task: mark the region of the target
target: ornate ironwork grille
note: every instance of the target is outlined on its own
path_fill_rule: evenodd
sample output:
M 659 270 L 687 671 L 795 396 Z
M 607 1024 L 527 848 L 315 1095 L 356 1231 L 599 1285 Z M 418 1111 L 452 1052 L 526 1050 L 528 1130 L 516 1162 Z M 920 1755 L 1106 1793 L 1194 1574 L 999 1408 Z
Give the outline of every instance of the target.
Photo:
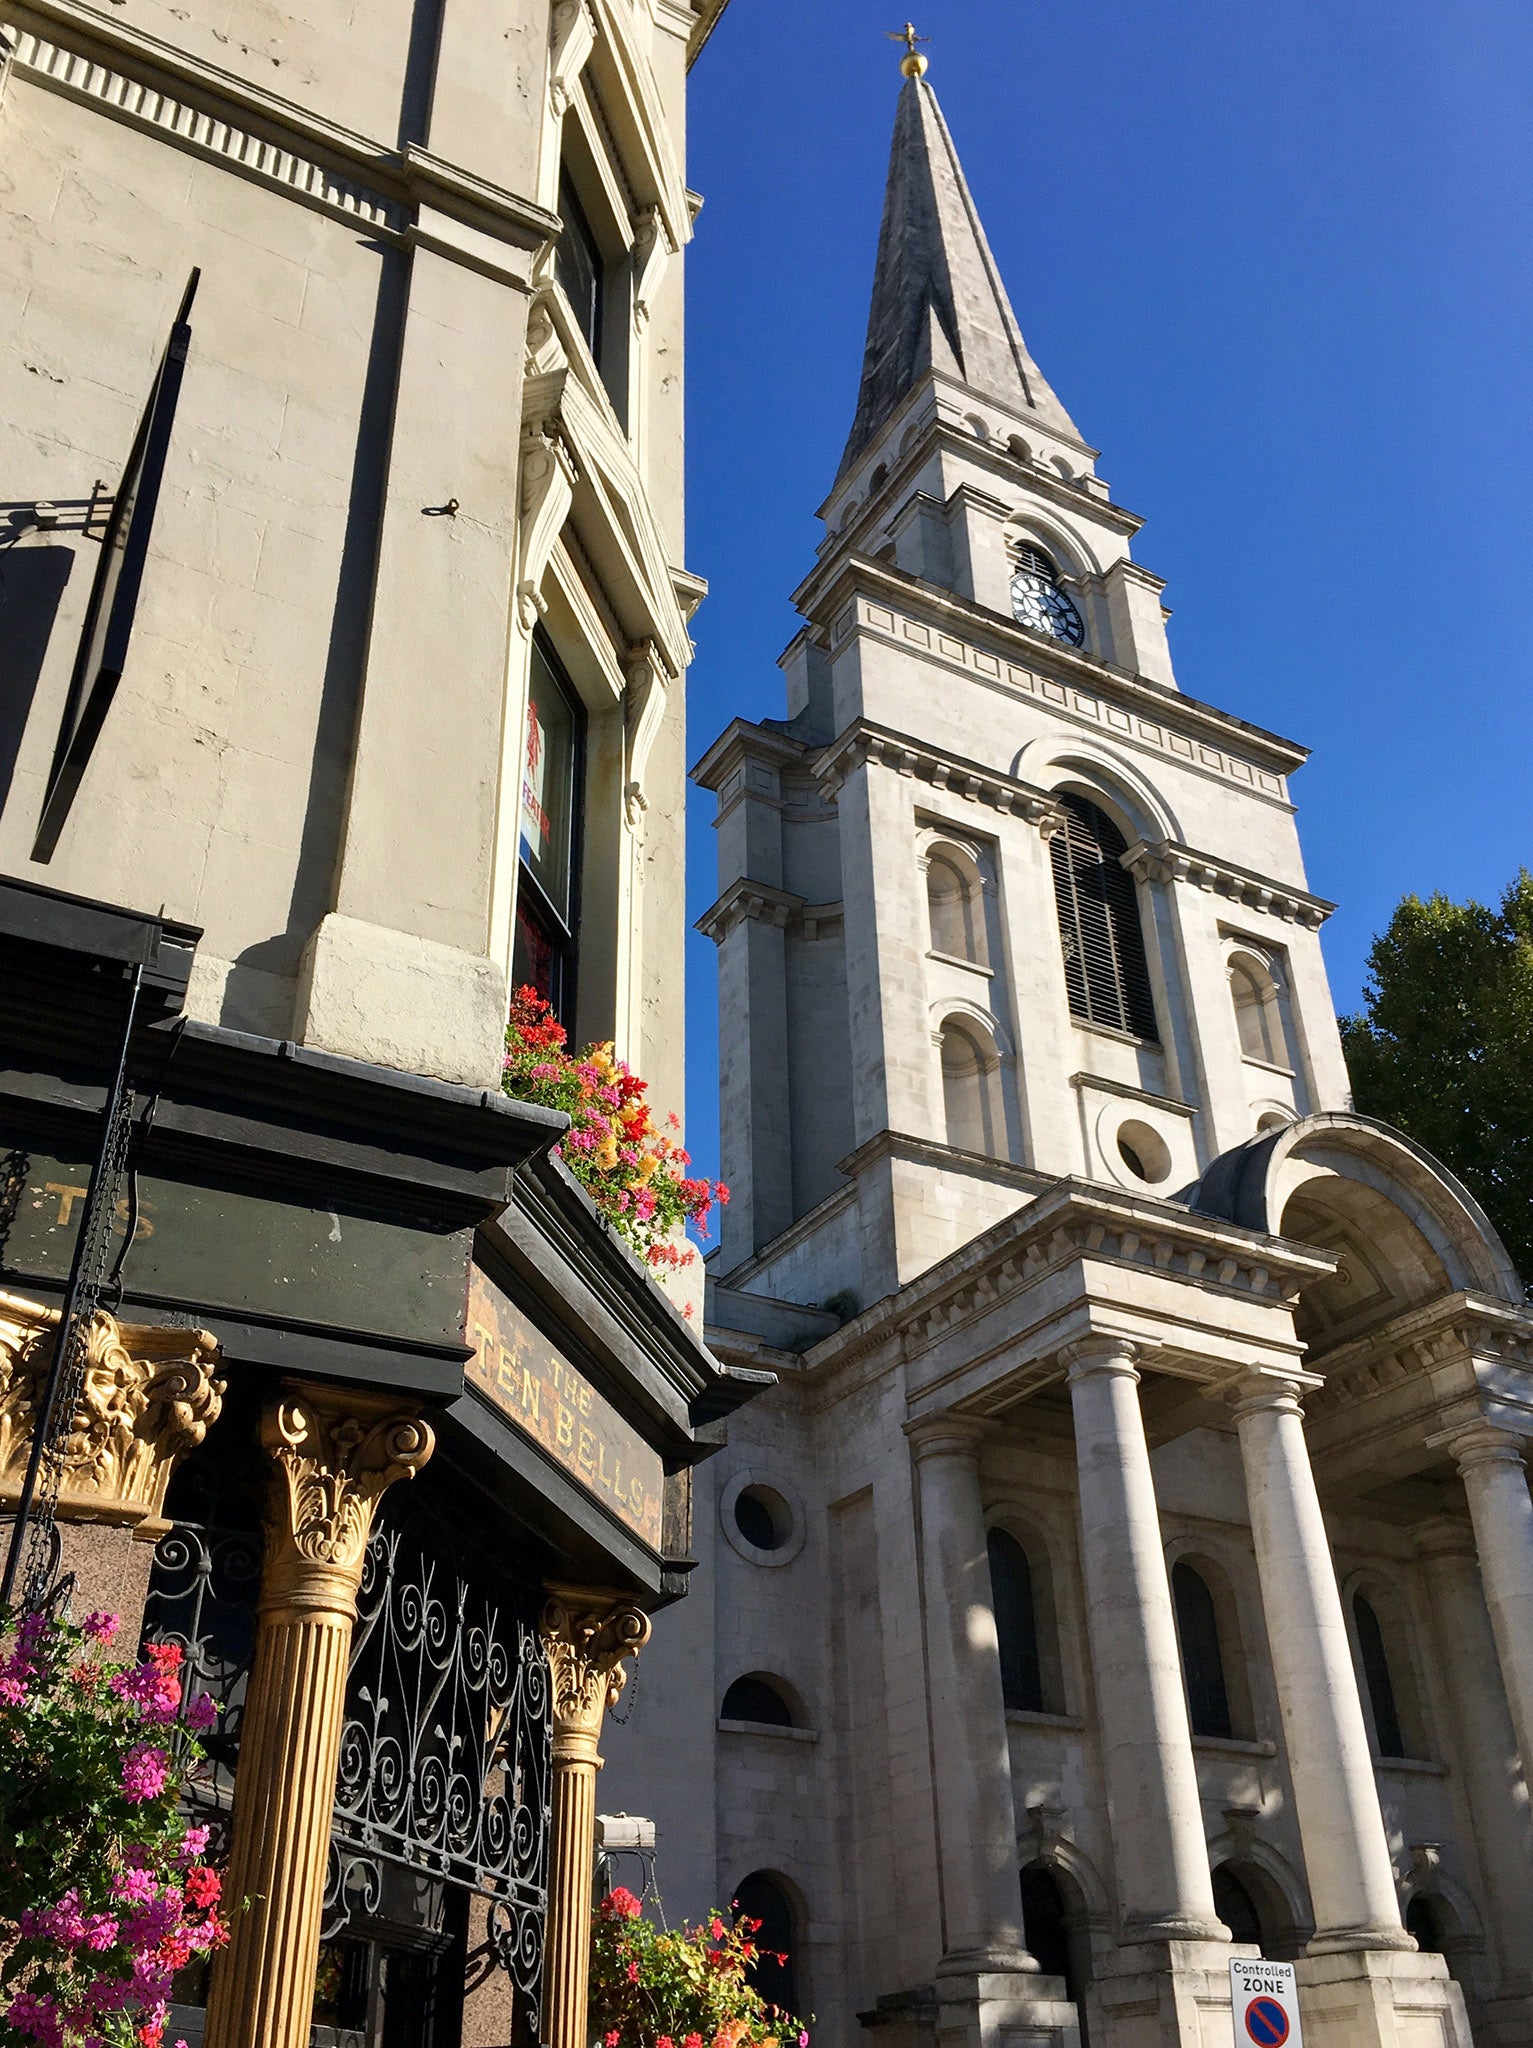
M 389 1516 L 387 1504 L 368 1546 L 348 1683 L 326 1901 L 326 1933 L 380 1913 L 386 1864 L 477 1893 L 489 1901 L 489 1931 L 502 1964 L 513 1979 L 536 2038 L 547 1886 L 551 1783 L 548 1675 L 531 1594 L 520 1602 L 506 1598 L 503 1575 L 493 1573 L 443 1527 L 440 1518 L 412 1504 Z

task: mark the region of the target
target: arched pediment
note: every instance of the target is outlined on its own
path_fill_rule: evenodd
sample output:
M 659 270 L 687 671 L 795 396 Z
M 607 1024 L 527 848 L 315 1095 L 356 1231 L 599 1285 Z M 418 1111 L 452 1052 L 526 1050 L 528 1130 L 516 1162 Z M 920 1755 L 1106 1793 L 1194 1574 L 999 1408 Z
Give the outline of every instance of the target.
M 1343 1272 L 1310 1290 L 1311 1341 L 1338 1339 L 1415 1302 L 1462 1290 L 1522 1305 L 1523 1286 L 1493 1226 L 1466 1187 L 1443 1165 L 1413 1141 L 1383 1123 L 1349 1112 L 1325 1112 L 1260 1135 L 1214 1160 L 1188 1197 L 1190 1207 L 1251 1229 L 1339 1251 Z

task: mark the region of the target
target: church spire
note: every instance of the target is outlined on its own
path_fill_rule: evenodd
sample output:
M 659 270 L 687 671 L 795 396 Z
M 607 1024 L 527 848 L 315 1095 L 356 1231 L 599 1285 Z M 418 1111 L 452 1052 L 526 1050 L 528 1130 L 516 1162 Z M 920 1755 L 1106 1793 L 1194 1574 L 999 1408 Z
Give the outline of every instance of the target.
M 1070 418 L 1028 352 L 979 219 L 949 131 L 912 42 L 896 116 L 857 410 L 840 466 L 844 474 L 925 372 L 937 368 L 976 392 L 1024 415 L 1030 412 L 1055 431 L 1080 439 Z

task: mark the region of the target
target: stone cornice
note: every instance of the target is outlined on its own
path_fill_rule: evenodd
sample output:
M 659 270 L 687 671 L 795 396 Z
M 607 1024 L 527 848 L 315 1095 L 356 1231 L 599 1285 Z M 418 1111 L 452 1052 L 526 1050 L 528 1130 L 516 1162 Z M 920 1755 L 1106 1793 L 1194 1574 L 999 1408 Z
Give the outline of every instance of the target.
M 533 256 L 560 232 L 556 215 L 418 147 L 392 148 L 357 133 L 77 0 L 16 0 L 4 13 L 14 43 L 13 76 L 64 95 L 320 211 L 390 237 L 420 239 L 450 258 L 506 277 L 505 261 L 473 245 L 477 236 L 521 254 L 508 274 L 525 287 Z M 432 213 L 460 231 L 454 234 L 431 226 Z
M 1460 1291 L 1406 1311 L 1365 1336 L 1323 1353 L 1313 1362 L 1324 1375 L 1324 1387 L 1306 1400 L 1306 1408 L 1318 1418 L 1449 1366 L 1474 1360 L 1505 1366 L 1533 1375 L 1533 1309 L 1522 1310 L 1490 1297 Z
M 1105 733 L 1236 780 L 1270 796 L 1285 797 L 1280 779 L 1307 761 L 1309 749 L 1207 704 L 1030 633 L 1011 620 L 864 555 L 847 554 L 812 574 L 794 595 L 795 604 L 811 624 L 827 628 L 833 648 L 854 629 L 879 631 L 907 648 L 914 645 L 985 680 L 1019 686 L 1049 706 L 1089 719 Z M 900 617 L 927 632 L 925 642 L 902 629 Z M 867 616 L 875 605 L 886 612 L 883 621 Z
M 1043 828 L 1047 837 L 1063 823 L 1063 812 L 1053 794 L 936 746 L 865 720 L 848 727 L 813 763 L 825 800 L 831 801 L 848 775 L 869 761 L 926 783 L 937 789 L 978 802 L 1005 814 L 1015 814 Z
M 1032 1193 L 1046 1192 L 1057 1184 L 1057 1177 L 1037 1170 L 914 1135 L 886 1129 L 881 1131 L 835 1165 L 837 1171 L 853 1179 L 886 1157 L 954 1171 L 980 1174 L 988 1180 Z
M 1122 856 L 1122 864 L 1138 878 L 1164 883 L 1181 882 L 1225 897 L 1245 907 L 1317 931 L 1336 907 L 1335 903 L 1171 841 L 1147 842 L 1139 841 Z
M 1082 1259 L 1143 1268 L 1231 1294 L 1293 1304 L 1305 1282 L 1335 1270 L 1336 1257 L 1309 1247 L 1228 1226 L 1212 1225 L 1179 1206 L 1067 1178 L 856 1318 L 812 1350 L 806 1360 L 817 1370 L 839 1366 L 893 1340 L 909 1353 L 924 1350 L 959 1325 L 1061 1267 Z
M 805 743 L 766 725 L 737 718 L 731 722 L 707 750 L 690 771 L 691 780 L 700 787 L 717 791 L 728 776 L 752 757 L 783 765 L 798 764 L 812 751 Z
M 696 922 L 693 928 L 719 945 L 744 922 L 758 922 L 780 930 L 785 928 L 791 919 L 804 910 L 806 899 L 764 883 L 741 879 L 732 884 Z

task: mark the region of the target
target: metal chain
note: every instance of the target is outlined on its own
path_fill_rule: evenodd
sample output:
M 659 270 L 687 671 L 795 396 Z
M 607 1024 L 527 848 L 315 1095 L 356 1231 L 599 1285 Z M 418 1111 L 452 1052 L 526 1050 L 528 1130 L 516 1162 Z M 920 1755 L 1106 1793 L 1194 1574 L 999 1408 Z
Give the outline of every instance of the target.
M 86 1376 L 90 1333 L 105 1285 L 118 1192 L 124 1173 L 132 1127 L 133 1091 L 123 1088 L 97 1182 L 90 1184 L 82 1211 L 80 1280 L 75 1312 L 67 1329 L 60 1325 L 54 1341 L 65 1349 L 49 1431 L 45 1440 L 27 1529 L 21 1605 L 26 1612 L 38 1612 L 50 1603 L 61 1555 L 56 1527 L 57 1507 L 65 1473 L 67 1449 Z

